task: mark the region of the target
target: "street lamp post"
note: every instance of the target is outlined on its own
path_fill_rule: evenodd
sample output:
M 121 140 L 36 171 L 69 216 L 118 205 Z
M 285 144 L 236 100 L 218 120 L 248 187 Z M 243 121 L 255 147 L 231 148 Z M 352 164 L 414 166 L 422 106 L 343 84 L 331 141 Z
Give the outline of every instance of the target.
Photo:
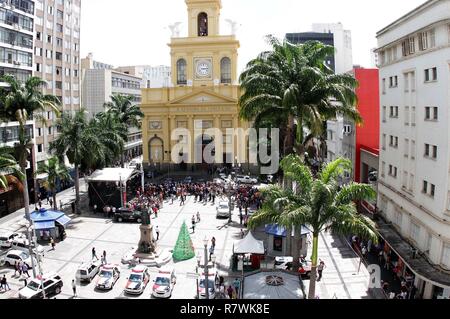
M 121 207 L 124 207 L 123 197 L 122 188 L 122 183 L 121 174 L 119 174 L 119 183 L 120 195 L 121 203 Z
M 207 248 L 208 244 L 208 240 L 205 236 L 204 243 L 204 263 L 205 279 L 205 289 L 206 299 L 210 300 L 209 299 L 209 288 L 208 263 L 208 253 Z
M 200 276 L 200 274 L 198 274 L 199 269 L 201 261 L 201 256 L 199 252 L 197 255 L 197 262 L 196 273 Z M 199 279 L 200 277 L 197 277 L 196 281 L 197 291 L 197 297 L 198 301 L 200 299 L 199 292 Z
M 30 229 L 32 225 L 32 222 L 30 218 L 30 226 L 26 227 L 27 231 L 27 235 L 29 243 L 29 254 L 31 258 L 31 264 L 33 273 L 33 277 L 36 277 L 36 267 L 34 261 L 33 255 L 33 251 L 32 246 L 36 246 L 37 245 L 32 245 L 33 242 L 31 234 Z

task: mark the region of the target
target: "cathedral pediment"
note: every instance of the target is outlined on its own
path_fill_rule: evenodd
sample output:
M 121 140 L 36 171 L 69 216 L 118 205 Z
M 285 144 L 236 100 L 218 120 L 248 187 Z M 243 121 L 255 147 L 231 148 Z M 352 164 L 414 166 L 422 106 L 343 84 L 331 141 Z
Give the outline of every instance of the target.
M 171 101 L 169 104 L 172 105 L 199 105 L 206 104 L 204 105 L 219 104 L 227 104 L 232 103 L 236 104 L 238 100 L 225 96 L 221 95 L 211 91 L 201 90 L 203 91 L 199 91 L 191 93 Z

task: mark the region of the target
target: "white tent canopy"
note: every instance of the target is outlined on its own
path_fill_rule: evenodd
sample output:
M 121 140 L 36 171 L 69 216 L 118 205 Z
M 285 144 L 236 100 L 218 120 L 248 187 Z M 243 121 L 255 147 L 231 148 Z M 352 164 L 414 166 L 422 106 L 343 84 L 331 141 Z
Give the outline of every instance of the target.
M 122 168 L 105 168 L 101 170 L 97 170 L 87 179 L 89 183 L 90 182 L 121 182 L 119 181 L 125 182 L 127 181 L 134 175 L 135 171 L 134 169 Z
M 236 254 L 258 254 L 263 255 L 265 252 L 264 246 L 264 242 L 259 240 L 255 239 L 251 232 L 249 232 L 245 238 L 237 242 L 233 245 L 233 253 Z

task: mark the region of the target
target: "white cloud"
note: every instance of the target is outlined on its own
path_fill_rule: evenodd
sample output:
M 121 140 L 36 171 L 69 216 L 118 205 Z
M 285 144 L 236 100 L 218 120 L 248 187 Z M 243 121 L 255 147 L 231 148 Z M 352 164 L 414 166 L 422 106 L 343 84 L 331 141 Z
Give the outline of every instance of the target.
M 273 34 L 281 38 L 285 33 L 310 31 L 312 22 L 341 22 L 345 28 L 352 31 L 354 64 L 370 66 L 370 50 L 376 46 L 376 32 L 421 4 L 425 0 L 380 0 L 375 2 L 366 0 L 222 0 L 223 8 L 221 14 L 221 34 L 230 34 L 230 27 L 224 21 L 228 19 L 238 21 L 241 25 L 238 32 L 241 48 L 239 52 L 239 71 L 243 68 L 248 61 L 267 48 L 263 37 L 268 34 Z M 187 14 L 185 0 L 166 0 L 162 1 L 150 0 L 84 0 L 82 4 L 81 31 L 81 49 L 83 57 L 92 51 L 96 60 L 116 65 L 127 65 L 146 64 L 157 65 L 161 64 L 170 65 L 169 49 L 166 44 L 170 41 L 170 32 L 166 26 L 178 21 L 183 22 L 183 31 L 187 34 Z

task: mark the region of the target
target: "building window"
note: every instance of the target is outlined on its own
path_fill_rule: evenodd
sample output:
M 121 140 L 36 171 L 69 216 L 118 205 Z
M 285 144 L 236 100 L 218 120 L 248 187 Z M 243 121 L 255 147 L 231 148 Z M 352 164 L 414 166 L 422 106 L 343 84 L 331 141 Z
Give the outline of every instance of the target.
M 411 174 L 410 173 L 409 184 L 409 191 L 412 192 L 414 191 L 414 181 L 415 175 Z
M 177 61 L 177 84 L 180 85 L 185 85 L 187 84 L 186 65 L 186 61 L 183 59 L 181 59 Z
M 420 51 L 424 51 L 424 50 L 428 49 L 428 32 L 422 32 L 418 34 L 419 45 L 419 49 Z
M 437 146 L 428 144 L 425 144 L 425 152 L 424 156 L 429 158 L 436 159 L 437 159 Z
M 53 131 L 51 126 L 49 127 L 48 128 L 48 135 L 52 135 L 52 131 Z
M 231 82 L 231 61 L 228 57 L 224 57 L 221 61 L 221 83 L 228 84 L 232 83 Z
M 436 107 L 425 107 L 425 120 L 429 120 L 427 121 L 434 120 L 438 120 L 438 108 Z
M 404 122 L 406 126 L 407 124 L 407 127 L 410 123 L 410 110 L 409 106 L 405 106 L 405 122 Z
M 405 143 L 404 146 L 405 144 L 404 151 L 404 157 L 408 158 L 409 156 L 409 139 L 405 139 L 404 142 Z
M 403 226 L 402 225 L 402 212 L 397 210 L 396 209 L 394 217 L 394 221 L 393 221 L 395 225 L 397 225 L 399 227 Z
M 382 113 L 382 119 L 385 124 L 386 121 L 386 113 L 387 109 L 386 106 L 383 106 Z
M 425 72 L 425 82 L 437 81 L 437 69 L 435 66 L 434 68 L 426 69 Z
M 384 79 L 386 78 L 382 79 L 382 94 L 386 94 L 386 79 Z
M 389 145 L 394 148 L 398 148 L 398 137 L 394 136 L 391 135 L 390 138 L 390 143 Z
M 410 156 L 413 161 L 415 159 L 416 149 L 416 144 L 414 140 L 411 140 L 411 151 Z
M 382 169 L 381 176 L 384 177 L 385 177 L 386 164 L 383 160 L 382 165 Z
M 37 148 L 38 153 L 42 153 L 43 151 L 43 144 L 39 144 L 38 143 Z
M 283 250 L 283 238 L 278 236 L 274 236 L 273 243 L 273 250 L 275 251 L 282 252 Z
M 385 150 L 386 150 L 386 134 L 383 134 L 382 137 L 382 149 Z
M 393 76 L 389 78 L 389 86 L 390 88 L 394 88 L 398 86 L 398 76 Z
M 204 12 L 203 12 L 198 15 L 198 36 L 202 37 L 204 36 L 208 36 L 208 17 L 206 13 Z
M 424 180 L 423 182 L 423 186 L 422 191 L 423 193 L 429 195 L 429 196 L 434 198 L 436 190 L 436 186 L 433 184 L 429 183 L 429 182 Z
M 395 178 L 397 178 L 398 168 L 392 165 L 389 165 L 389 175 Z
M 411 110 L 411 125 L 414 126 L 416 125 L 416 107 L 412 107 Z
M 408 172 L 404 171 L 403 173 L 402 186 L 405 190 L 407 188 L 408 182 Z
M 398 118 L 399 107 L 397 106 L 391 106 L 390 109 L 390 118 Z

